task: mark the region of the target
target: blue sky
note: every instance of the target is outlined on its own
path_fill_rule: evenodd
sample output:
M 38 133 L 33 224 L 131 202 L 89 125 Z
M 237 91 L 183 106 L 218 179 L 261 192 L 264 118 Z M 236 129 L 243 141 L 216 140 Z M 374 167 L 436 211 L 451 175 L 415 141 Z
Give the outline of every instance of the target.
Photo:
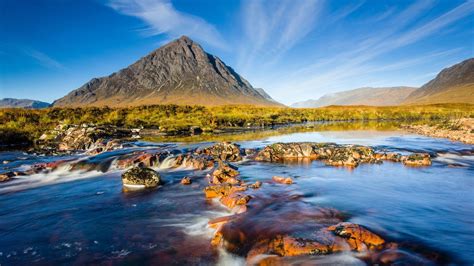
M 51 102 L 95 77 L 108 75 L 132 63 L 165 43 L 182 35 L 187 35 L 198 42 L 209 52 L 216 55 L 251 82 L 254 87 L 262 87 L 277 100 L 286 104 L 319 97 L 327 93 L 367 86 L 419 86 L 433 78 L 441 69 L 474 56 L 474 1 L 441 0 L 407 1 L 403 0 L 391 1 L 374 0 L 360 1 L 260 0 L 236 1 L 182 0 L 178 1 L 160 0 L 0 0 L 0 97 L 29 98 Z

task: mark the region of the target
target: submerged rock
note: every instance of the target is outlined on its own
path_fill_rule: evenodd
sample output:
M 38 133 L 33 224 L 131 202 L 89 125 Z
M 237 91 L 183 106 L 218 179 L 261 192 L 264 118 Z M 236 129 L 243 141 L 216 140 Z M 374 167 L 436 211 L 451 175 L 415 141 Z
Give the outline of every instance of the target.
M 273 176 L 272 179 L 274 181 L 281 184 L 293 184 L 293 179 L 290 177 Z
M 128 187 L 135 188 L 152 188 L 162 184 L 161 176 L 155 171 L 149 168 L 134 167 L 128 170 L 122 174 L 122 179 L 123 185 Z

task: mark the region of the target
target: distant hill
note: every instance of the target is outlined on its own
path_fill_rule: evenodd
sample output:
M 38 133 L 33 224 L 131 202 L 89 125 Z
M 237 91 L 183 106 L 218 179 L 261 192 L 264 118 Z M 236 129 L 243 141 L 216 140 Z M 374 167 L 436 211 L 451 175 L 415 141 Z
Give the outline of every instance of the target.
M 50 104 L 45 102 L 35 100 L 25 99 L 4 98 L 0 100 L 0 108 L 20 108 L 37 109 L 46 108 L 50 106 Z
M 52 105 L 57 106 L 131 106 L 151 104 L 188 104 L 211 105 L 238 104 L 246 104 L 270 106 L 283 106 L 276 102 L 263 91 L 254 89 L 251 84 L 223 62 L 216 56 L 206 53 L 200 45 L 187 37 L 184 36 L 154 51 L 126 68 L 114 73 L 107 77 L 95 78 L 89 82 L 60 99 L 56 100 Z
M 365 87 L 331 94 L 327 94 L 316 100 L 309 100 L 292 104 L 291 107 L 301 108 L 322 107 L 332 105 L 358 105 L 381 106 L 385 106 L 398 105 L 405 100 L 405 98 L 416 90 L 416 88 L 410 87 L 381 87 L 379 88 Z
M 424 85 L 419 89 L 411 93 L 404 102 L 406 104 L 422 104 L 445 103 L 474 103 L 474 58 L 470 58 L 462 62 L 442 70 L 435 78 Z

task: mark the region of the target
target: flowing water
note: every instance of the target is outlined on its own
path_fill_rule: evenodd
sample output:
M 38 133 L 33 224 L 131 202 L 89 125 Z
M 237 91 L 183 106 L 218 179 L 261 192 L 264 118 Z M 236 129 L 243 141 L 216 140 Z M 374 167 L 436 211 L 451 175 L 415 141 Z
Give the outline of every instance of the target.
M 245 258 L 211 247 L 209 243 L 213 231 L 207 227 L 208 220 L 230 214 L 218 201 L 205 199 L 202 189 L 207 185 L 206 171 L 195 171 L 183 168 L 171 169 L 166 159 L 155 168 L 164 178 L 166 184 L 153 191 L 123 192 L 120 176 L 122 171 L 113 166 L 117 158 L 132 151 L 166 149 L 173 153 L 210 143 L 165 143 L 137 142 L 124 149 L 89 157 L 87 163 L 88 167 L 75 170 L 66 165 L 48 174 L 36 174 L 0 184 L 0 266 L 31 263 L 48 265 L 55 264 L 205 264 L 237 265 L 245 264 Z M 265 193 L 299 195 L 297 203 L 274 203 L 270 216 L 256 214 L 255 223 L 278 226 L 292 221 L 278 221 L 278 217 L 289 211 L 298 212 L 300 208 L 328 207 L 342 211 L 349 221 L 363 225 L 392 241 L 411 244 L 416 252 L 429 251 L 440 255 L 439 263 L 472 265 L 474 261 L 472 245 L 474 241 L 474 146 L 450 141 L 409 134 L 402 131 L 352 130 L 340 131 L 306 131 L 239 140 L 242 148 L 260 148 L 272 143 L 308 141 L 347 144 L 360 144 L 402 153 L 424 151 L 436 156 L 432 166 L 419 168 L 407 167 L 399 163 L 363 164 L 354 169 L 327 166 L 319 161 L 305 161 L 289 164 L 264 163 L 245 160 L 237 164 L 244 181 L 264 181 Z M 62 157 L 34 156 L 17 152 L 1 152 L 0 161 L 9 161 L 2 165 L 1 169 L 26 169 L 29 165 L 61 159 L 85 159 L 87 155 L 74 155 Z M 292 263 L 364 265 L 352 252 L 326 256 L 308 256 L 286 261 Z M 273 175 L 293 176 L 296 182 L 290 186 L 277 186 L 268 182 Z M 193 185 L 182 186 L 179 181 L 185 175 L 193 177 Z

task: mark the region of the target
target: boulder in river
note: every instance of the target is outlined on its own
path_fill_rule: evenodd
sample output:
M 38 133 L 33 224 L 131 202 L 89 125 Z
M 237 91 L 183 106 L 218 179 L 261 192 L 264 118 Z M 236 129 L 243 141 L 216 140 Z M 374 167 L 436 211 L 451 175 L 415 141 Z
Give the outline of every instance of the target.
M 381 247 L 386 242 L 382 238 L 375 234 L 371 232 L 367 229 L 359 225 L 347 222 L 343 222 L 329 227 L 328 230 L 333 232 L 336 235 L 345 238 L 352 250 L 361 251 L 368 249 L 372 249 Z
M 407 156 L 402 156 L 401 160 L 403 163 L 404 164 L 408 166 L 430 166 L 432 162 L 431 161 L 430 155 L 427 153 L 415 153 Z
M 273 182 L 274 181 L 281 184 L 293 184 L 293 179 L 290 177 L 274 176 L 272 178 Z
M 6 173 L 1 173 L 0 176 L 0 182 L 5 182 L 10 181 L 13 176 L 15 176 L 13 172 L 4 172 Z
M 228 142 L 223 142 L 215 144 L 213 146 L 203 149 L 197 149 L 196 152 L 198 154 L 205 154 L 210 155 L 214 157 L 223 161 L 226 161 L 233 162 L 242 160 L 242 152 L 239 145 L 234 143 Z
M 215 184 L 227 183 L 234 184 L 238 184 L 242 182 L 236 177 L 239 175 L 238 168 L 230 164 L 220 161 L 219 164 L 218 168 L 212 173 L 212 183 Z
M 191 178 L 187 176 L 183 177 L 180 183 L 184 185 L 190 185 L 192 182 Z
M 135 167 L 125 171 L 122 175 L 122 181 L 124 186 L 131 188 L 151 188 L 156 187 L 162 183 L 161 176 L 157 172 L 152 169 L 148 168 Z

